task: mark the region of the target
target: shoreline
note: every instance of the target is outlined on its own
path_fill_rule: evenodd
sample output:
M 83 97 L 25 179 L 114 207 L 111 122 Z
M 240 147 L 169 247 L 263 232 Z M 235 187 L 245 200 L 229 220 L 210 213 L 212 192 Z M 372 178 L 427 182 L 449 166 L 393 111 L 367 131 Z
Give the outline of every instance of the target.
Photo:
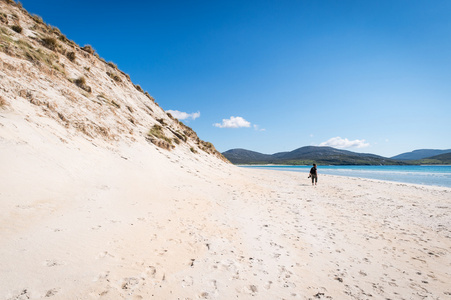
M 319 166 L 318 171 L 323 175 L 330 175 L 348 177 L 366 179 L 371 179 L 396 183 L 415 184 L 429 186 L 446 187 L 451 189 L 451 180 L 447 181 L 443 179 L 438 181 L 440 183 L 433 182 L 429 183 L 423 181 L 430 178 L 424 177 L 421 182 L 416 178 L 414 178 L 415 175 L 420 176 L 425 176 L 427 173 L 420 172 L 416 172 L 413 170 L 406 171 L 402 170 L 374 170 L 376 169 L 365 170 L 366 167 L 370 168 L 375 167 L 377 168 L 382 167 L 382 168 L 387 167 L 389 168 L 394 166 Z M 287 166 L 280 165 L 243 166 L 240 165 L 239 167 L 251 169 L 253 168 L 280 171 L 303 173 L 303 171 L 308 172 L 309 166 Z M 397 175 L 397 177 L 391 178 L 380 178 L 382 173 L 390 171 L 391 174 L 386 176 L 393 176 Z M 348 174 L 337 174 L 336 172 L 341 170 L 346 171 Z M 433 167 L 448 167 L 451 171 L 451 166 L 445 165 L 440 166 L 432 166 Z M 428 173 L 427 176 L 434 175 L 434 173 Z M 447 173 L 436 173 L 442 175 Z M 403 176 L 408 176 L 410 177 L 403 178 Z M 357 174 L 349 174 L 352 172 Z M 321 173 L 322 170 L 326 173 Z M 423 166 L 426 167 L 432 167 L 430 166 Z

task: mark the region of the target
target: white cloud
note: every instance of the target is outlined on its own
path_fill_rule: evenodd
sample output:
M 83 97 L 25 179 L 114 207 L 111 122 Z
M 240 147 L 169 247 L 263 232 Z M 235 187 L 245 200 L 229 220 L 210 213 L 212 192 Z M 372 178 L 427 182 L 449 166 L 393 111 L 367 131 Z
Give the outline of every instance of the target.
M 254 123 L 253 128 L 257 131 L 266 131 L 266 129 L 258 127 L 260 126 L 255 124 Z
M 219 123 L 217 123 L 213 124 L 213 126 L 221 128 L 233 128 L 250 127 L 251 125 L 251 123 L 247 121 L 243 118 L 241 117 L 237 117 L 231 116 L 230 119 L 223 119 L 221 124 Z
M 322 143 L 318 146 L 328 146 L 336 148 L 361 148 L 368 147 L 370 144 L 365 141 L 364 139 L 360 140 L 355 140 L 351 141 L 346 138 L 336 137 L 334 137 L 325 142 Z
M 194 120 L 200 117 L 200 112 L 191 113 L 191 114 L 185 112 L 181 112 L 176 110 L 167 110 L 166 112 L 170 113 L 171 115 L 179 120 L 185 120 L 189 119 Z

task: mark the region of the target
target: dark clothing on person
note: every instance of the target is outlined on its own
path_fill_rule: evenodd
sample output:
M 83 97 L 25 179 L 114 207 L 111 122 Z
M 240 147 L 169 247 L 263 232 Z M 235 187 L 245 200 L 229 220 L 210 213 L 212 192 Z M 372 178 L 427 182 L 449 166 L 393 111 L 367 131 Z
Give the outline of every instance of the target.
M 316 166 L 313 166 L 310 170 L 310 176 L 312 180 L 312 185 L 317 183 L 317 178 L 318 178 L 317 174 L 317 170 Z
M 310 173 L 311 175 L 315 175 L 316 177 L 317 173 L 317 169 L 315 166 L 310 169 Z

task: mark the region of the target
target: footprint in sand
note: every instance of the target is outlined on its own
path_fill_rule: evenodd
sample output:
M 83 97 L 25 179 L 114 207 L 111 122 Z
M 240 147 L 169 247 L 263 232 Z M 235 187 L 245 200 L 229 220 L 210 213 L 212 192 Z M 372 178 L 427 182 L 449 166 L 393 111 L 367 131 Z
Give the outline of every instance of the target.
M 193 285 L 194 283 L 193 277 L 189 276 L 186 276 L 182 281 L 182 287 L 188 287 Z
M 139 279 L 134 277 L 130 277 L 122 279 L 121 288 L 124 290 L 129 290 L 133 288 L 135 286 L 139 284 Z
M 254 285 L 247 285 L 249 286 L 245 286 L 240 289 L 237 289 L 238 294 L 239 293 L 250 294 L 252 296 L 256 296 L 258 292 L 258 286 Z
M 54 296 L 58 293 L 59 289 L 54 288 L 49 290 L 46 293 L 45 297 L 50 297 Z
M 110 282 L 109 277 L 110 271 L 104 271 L 106 272 L 102 272 L 96 276 L 93 280 L 93 282 L 101 282 L 103 281 Z
M 99 253 L 96 257 L 96 259 L 100 259 L 102 258 L 109 257 L 114 258 L 114 256 L 107 251 L 103 251 Z
M 44 262 L 44 266 L 45 265 L 49 267 L 53 267 L 56 266 L 65 265 L 65 262 L 58 261 L 54 260 L 47 260 Z
M 8 299 L 15 300 L 19 300 L 30 299 L 30 296 L 27 289 L 23 289 L 20 293 L 16 295 L 11 298 Z
M 253 293 L 257 293 L 258 291 L 258 290 L 257 286 L 253 285 L 251 285 L 248 287 L 251 292 Z
M 155 267 L 153 266 L 147 266 L 145 270 L 142 275 L 142 278 L 145 278 L 149 276 L 153 278 L 155 278 L 156 271 L 157 271 Z
M 270 289 L 273 282 L 272 281 L 268 281 L 264 286 L 265 289 L 269 290 Z

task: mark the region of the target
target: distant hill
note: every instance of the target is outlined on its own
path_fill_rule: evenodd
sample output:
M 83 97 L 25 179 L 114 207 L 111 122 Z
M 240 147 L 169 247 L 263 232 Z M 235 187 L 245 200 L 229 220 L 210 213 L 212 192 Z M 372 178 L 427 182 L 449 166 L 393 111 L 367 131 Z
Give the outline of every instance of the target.
M 243 149 L 233 149 L 222 153 L 228 160 L 234 164 L 273 164 L 296 165 L 305 165 L 315 163 L 329 165 L 392 165 L 405 164 L 405 163 L 391 159 L 371 154 L 356 153 L 351 151 L 341 150 L 330 147 L 305 146 L 294 150 L 290 152 L 282 152 L 269 155 Z
M 267 161 L 271 161 L 272 157 L 271 155 L 262 154 L 257 152 L 252 151 L 243 149 L 234 149 L 223 152 L 227 154 L 226 158 L 230 161 L 235 164 L 249 164 L 249 162 L 252 162 L 253 164 L 266 163 Z
M 447 153 L 451 153 L 451 149 L 446 150 L 428 149 L 418 149 L 420 150 L 415 150 L 411 152 L 409 152 L 403 153 L 393 157 L 391 157 L 391 159 L 398 160 L 419 160 Z
M 422 164 L 451 164 L 451 153 L 444 153 L 446 154 L 442 154 L 430 157 L 416 161 L 415 162 L 415 163 Z

